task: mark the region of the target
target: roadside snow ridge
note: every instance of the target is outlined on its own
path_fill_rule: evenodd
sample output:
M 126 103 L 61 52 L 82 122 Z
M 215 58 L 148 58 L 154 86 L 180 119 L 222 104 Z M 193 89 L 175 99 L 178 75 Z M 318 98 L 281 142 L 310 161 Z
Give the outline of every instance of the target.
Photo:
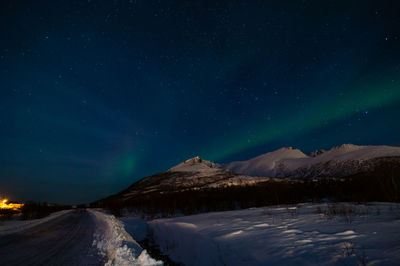
M 90 209 L 89 211 L 95 219 L 97 226 L 97 230 L 94 236 L 93 246 L 95 246 L 98 250 L 99 255 L 103 256 L 107 261 L 104 266 L 123 266 L 127 265 L 138 266 L 150 266 L 163 265 L 163 261 L 158 261 L 154 259 L 134 240 L 130 234 L 125 231 L 124 224 L 112 215 L 106 214 L 98 210 Z

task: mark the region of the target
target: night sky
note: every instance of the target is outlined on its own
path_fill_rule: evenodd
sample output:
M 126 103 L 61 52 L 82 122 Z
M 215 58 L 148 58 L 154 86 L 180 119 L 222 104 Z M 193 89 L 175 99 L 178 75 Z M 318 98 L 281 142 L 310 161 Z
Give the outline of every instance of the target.
M 202 1 L 94 0 L 88 1 L 64 0 L 38 1 L 2 0 L 0 4 L 0 196 L 7 196 L 17 200 L 33 200 L 66 203 L 89 202 L 119 191 L 142 177 L 163 171 L 184 160 L 197 155 L 216 162 L 248 159 L 284 146 L 293 146 L 307 152 L 322 148 L 326 149 L 345 143 L 399 145 L 400 139 L 400 1 Z

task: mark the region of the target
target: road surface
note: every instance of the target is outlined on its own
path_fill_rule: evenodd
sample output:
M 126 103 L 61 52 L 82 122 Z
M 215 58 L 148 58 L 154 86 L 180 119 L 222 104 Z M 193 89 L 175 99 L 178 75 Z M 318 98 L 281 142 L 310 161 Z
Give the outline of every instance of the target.
M 99 265 L 104 264 L 101 257 L 97 255 L 96 247 L 92 247 L 94 233 L 96 229 L 94 217 L 85 210 L 80 210 L 69 213 L 48 222 L 15 234 L 4 236 L 0 238 L 0 265 Z

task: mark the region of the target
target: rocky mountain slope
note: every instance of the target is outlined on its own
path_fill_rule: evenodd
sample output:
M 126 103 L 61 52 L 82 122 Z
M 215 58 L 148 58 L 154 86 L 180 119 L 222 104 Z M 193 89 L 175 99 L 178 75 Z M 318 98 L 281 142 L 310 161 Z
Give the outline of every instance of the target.
M 138 181 L 133 184 L 127 189 L 117 194 L 121 199 L 127 199 L 139 195 L 143 195 L 151 193 L 167 193 L 184 191 L 190 189 L 198 190 L 206 188 L 213 188 L 240 185 L 256 184 L 257 183 L 266 181 L 272 179 L 268 177 L 259 177 L 237 174 L 228 169 L 222 169 L 217 164 L 204 160 L 199 157 L 194 157 L 183 162 L 169 169 L 168 171 L 156 174 Z

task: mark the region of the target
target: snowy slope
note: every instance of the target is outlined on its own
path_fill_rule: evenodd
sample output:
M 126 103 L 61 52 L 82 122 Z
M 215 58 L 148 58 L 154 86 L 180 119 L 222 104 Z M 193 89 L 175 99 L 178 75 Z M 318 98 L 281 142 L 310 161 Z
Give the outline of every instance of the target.
M 149 231 L 162 252 L 168 255 L 172 260 L 188 265 L 366 265 L 400 265 L 400 259 L 400 215 L 400 204 L 376 203 L 368 205 L 359 205 L 343 203 L 337 204 L 301 204 L 290 206 L 255 208 L 237 211 L 218 212 L 166 219 L 153 220 L 149 222 Z
M 233 171 L 237 173 L 244 173 L 254 175 L 261 175 L 275 177 L 279 168 L 279 165 L 285 160 L 293 159 L 292 160 L 293 163 L 287 165 L 288 169 L 292 169 L 293 170 L 302 164 L 296 165 L 296 162 L 300 162 L 296 159 L 303 159 L 309 157 L 298 149 L 294 149 L 291 147 L 287 148 L 282 148 L 278 150 L 264 154 L 254 158 L 247 161 L 235 162 L 230 163 L 222 167 L 224 167 Z
M 344 144 L 340 146 L 332 148 L 332 149 L 319 155 L 314 158 L 313 163 L 320 162 L 325 162 L 331 160 L 336 160 L 340 161 L 347 160 L 367 160 L 375 158 L 400 156 L 400 147 L 386 146 L 359 146 L 351 144 Z
M 283 148 L 257 157 L 247 161 L 233 162 L 221 166 L 225 168 L 229 169 L 237 173 L 251 175 L 277 177 L 310 177 L 333 176 L 344 176 L 368 170 L 373 166 L 373 159 L 389 157 L 400 157 L 400 147 L 382 146 L 359 146 L 351 144 L 344 144 L 338 147 L 335 147 L 330 150 L 317 155 L 313 157 L 309 157 L 297 149 L 289 148 Z

